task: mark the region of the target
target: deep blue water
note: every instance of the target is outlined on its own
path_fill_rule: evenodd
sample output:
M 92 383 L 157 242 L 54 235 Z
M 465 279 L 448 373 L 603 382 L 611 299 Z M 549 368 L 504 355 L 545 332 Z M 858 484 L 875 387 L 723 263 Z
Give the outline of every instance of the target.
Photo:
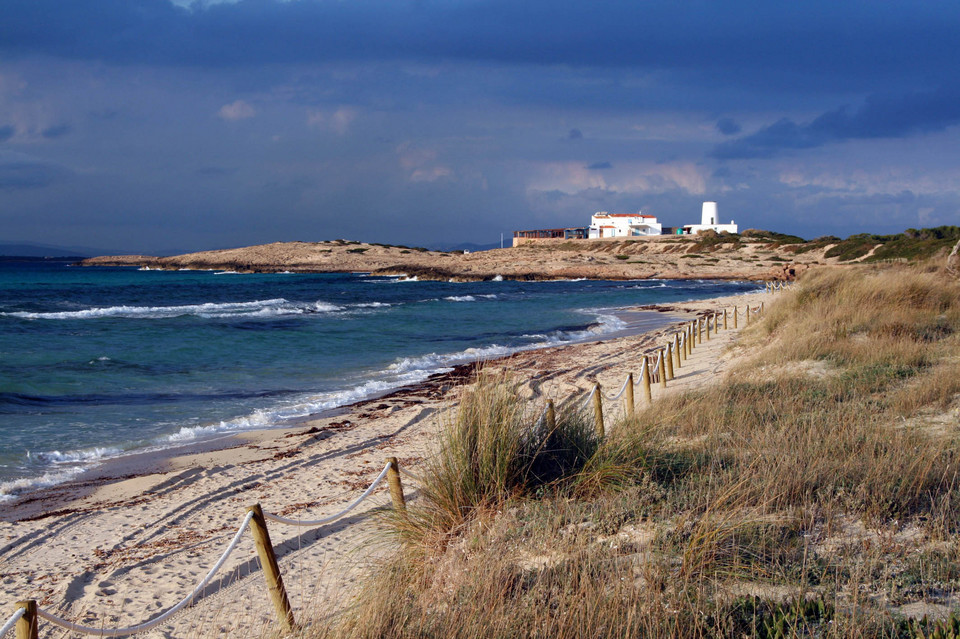
M 277 426 L 285 419 L 307 415 L 424 378 L 457 363 L 543 345 L 562 343 L 623 327 L 613 311 L 626 306 L 694 299 L 754 290 L 756 284 L 700 281 L 422 282 L 357 274 L 238 274 L 191 271 L 172 272 L 114 268 L 80 268 L 54 263 L 0 264 L 0 501 L 27 488 L 64 480 L 98 459 L 148 447 L 169 446 L 224 432 Z

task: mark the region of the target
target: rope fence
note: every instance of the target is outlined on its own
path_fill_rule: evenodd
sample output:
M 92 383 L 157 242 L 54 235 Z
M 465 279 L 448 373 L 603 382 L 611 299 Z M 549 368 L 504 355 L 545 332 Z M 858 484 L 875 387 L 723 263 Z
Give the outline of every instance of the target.
M 200 595 L 232 554 L 242 539 L 245 531 L 250 528 L 255 541 L 260 562 L 277 616 L 284 630 L 291 633 L 295 628 L 294 616 L 283 583 L 275 553 L 267 528 L 267 521 L 302 527 L 316 527 L 338 520 L 353 510 L 373 493 L 386 477 L 388 480 L 393 507 L 399 510 L 406 509 L 397 458 L 389 458 L 383 469 L 360 496 L 334 515 L 315 520 L 294 520 L 263 511 L 259 504 L 249 507 L 235 534 L 219 558 L 191 592 L 171 607 L 149 620 L 136 625 L 119 628 L 92 627 L 74 623 L 39 607 L 35 600 L 18 601 L 16 610 L 0 628 L 0 639 L 4 638 L 8 632 L 15 629 L 16 639 L 39 639 L 39 619 L 70 631 L 82 634 L 104 637 L 122 637 L 150 630 L 161 625 L 190 604 Z M 419 480 L 417 476 L 406 471 L 407 475 Z
M 709 341 L 722 330 L 728 330 L 731 318 L 734 330 L 738 328 L 740 316 L 744 317 L 747 325 L 763 315 L 765 308 L 763 300 L 758 306 L 752 307 L 748 304 L 743 308 L 724 309 L 690 321 L 684 324 L 682 329 L 672 334 L 663 345 L 649 351 L 640 357 L 640 374 L 628 373 L 619 391 L 614 395 L 605 394 L 597 381 L 577 409 L 582 411 L 593 405 L 597 435 L 602 437 L 604 433 L 603 400 L 615 401 L 626 395 L 624 402 L 624 411 L 629 417 L 635 414 L 634 386 L 642 386 L 646 405 L 652 405 L 652 384 L 658 384 L 662 390 L 667 388 L 667 382 L 676 379 L 677 372 L 705 338 Z M 783 291 L 791 286 L 783 282 L 766 282 L 766 292 Z M 534 425 L 539 426 L 550 412 L 551 417 L 549 421 L 552 428 L 553 422 L 552 413 L 553 403 L 551 399 Z
M 292 519 L 264 511 L 259 504 L 249 507 L 235 534 L 219 558 L 191 592 L 167 610 L 140 624 L 121 628 L 98 628 L 77 624 L 40 608 L 34 599 L 17 602 L 15 611 L 0 627 L 0 639 L 15 629 L 17 639 L 39 639 L 39 619 L 73 632 L 104 637 L 118 637 L 131 635 L 158 627 L 197 599 L 238 546 L 245 532 L 249 528 L 255 541 L 260 562 L 278 620 L 285 631 L 292 632 L 296 626 L 267 527 L 267 522 L 300 527 L 319 527 L 343 518 L 365 500 L 387 479 L 393 508 L 400 511 L 406 508 L 400 473 L 422 485 L 422 478 L 400 466 L 396 458 L 390 457 L 380 472 L 363 493 L 337 513 L 315 520 Z M 611 396 L 604 394 L 598 381 L 578 408 L 581 412 L 593 403 L 597 435 L 604 437 L 603 400 L 616 401 L 625 395 L 624 410 L 631 417 L 635 411 L 634 386 L 642 387 L 647 406 L 652 404 L 651 383 L 657 383 L 663 389 L 699 345 L 721 330 L 728 330 L 728 312 L 725 308 L 722 313 L 716 312 L 687 322 L 661 346 L 642 355 L 639 374 L 628 373 L 618 393 Z M 549 400 L 533 427 L 543 424 L 552 429 L 556 423 L 554 401 Z M 764 305 L 762 301 L 758 307 L 745 306 L 742 313 L 747 325 L 764 314 Z M 782 282 L 766 282 L 766 292 L 784 291 L 791 286 Z M 737 328 L 741 310 L 735 306 L 732 312 L 733 328 Z

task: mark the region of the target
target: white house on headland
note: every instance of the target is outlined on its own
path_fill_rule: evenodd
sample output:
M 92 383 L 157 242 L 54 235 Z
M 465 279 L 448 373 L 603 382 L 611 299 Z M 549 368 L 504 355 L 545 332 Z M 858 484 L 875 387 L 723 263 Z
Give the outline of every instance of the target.
M 738 233 L 738 227 L 733 220 L 728 224 L 718 224 L 718 210 L 716 202 L 703 202 L 702 209 L 701 224 L 683 225 L 682 230 L 683 234 L 696 234 L 702 231 L 711 230 L 718 232 Z
M 640 211 L 636 214 L 612 214 L 605 212 L 597 212 L 592 216 L 588 234 L 588 238 L 629 237 L 656 235 L 660 235 L 662 231 L 662 225 L 658 223 L 655 216 L 643 215 Z

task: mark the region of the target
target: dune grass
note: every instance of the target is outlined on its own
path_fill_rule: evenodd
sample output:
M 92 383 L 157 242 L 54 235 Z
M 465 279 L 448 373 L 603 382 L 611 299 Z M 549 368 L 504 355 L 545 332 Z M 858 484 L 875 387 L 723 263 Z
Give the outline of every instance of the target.
M 960 288 L 934 267 L 924 266 L 812 271 L 769 306 L 766 317 L 745 330 L 737 348 L 739 363 L 721 383 L 663 401 L 609 427 L 606 440 L 596 439 L 588 417 L 570 409 L 559 411 L 556 429 L 546 433 L 508 379 L 481 379 L 466 396 L 425 475 L 420 498 L 390 524 L 404 538 L 403 550 L 365 586 L 355 606 L 328 626 L 313 626 L 306 635 L 358 637 L 809 637 L 920 637 L 951 628 L 957 618 L 935 621 L 960 606 Z

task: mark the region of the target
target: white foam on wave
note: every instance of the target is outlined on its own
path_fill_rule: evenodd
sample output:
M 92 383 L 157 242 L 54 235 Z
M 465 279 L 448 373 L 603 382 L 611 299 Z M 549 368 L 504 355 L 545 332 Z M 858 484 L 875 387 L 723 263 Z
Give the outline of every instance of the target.
M 53 464 L 72 464 L 96 462 L 108 457 L 112 457 L 123 453 L 122 449 L 113 447 L 94 447 L 94 448 L 72 451 L 62 452 L 58 450 L 44 451 L 34 453 L 28 452 L 27 457 L 34 458 L 42 462 Z
M 443 299 L 454 302 L 472 302 L 477 301 L 475 297 L 471 295 L 465 295 L 463 296 L 448 296 L 443 298 Z
M 86 467 L 78 466 L 76 467 L 48 472 L 39 477 L 23 478 L 0 482 L 0 503 L 14 500 L 22 493 L 66 482 L 83 472 Z
M 214 273 L 214 275 L 236 275 L 241 274 L 237 271 L 233 270 L 227 270 L 223 271 L 219 271 Z
M 68 320 L 110 318 L 137 319 L 163 319 L 191 315 L 207 318 L 250 317 L 262 317 L 292 314 L 333 312 L 342 310 L 342 307 L 322 301 L 307 304 L 291 302 L 283 298 L 245 302 L 207 303 L 191 305 L 165 306 L 115 306 L 64 312 L 18 312 L 0 313 L 2 315 L 27 319 L 52 320 Z
M 498 274 L 491 280 L 497 282 L 502 282 L 503 280 L 503 276 Z
M 114 447 L 94 447 L 94 448 L 63 452 L 57 450 L 33 452 L 27 450 L 26 457 L 33 463 L 40 463 L 53 468 L 36 477 L 24 477 L 0 482 L 0 503 L 15 499 L 22 493 L 66 482 L 88 469 L 97 465 L 103 460 L 121 455 L 124 450 Z

